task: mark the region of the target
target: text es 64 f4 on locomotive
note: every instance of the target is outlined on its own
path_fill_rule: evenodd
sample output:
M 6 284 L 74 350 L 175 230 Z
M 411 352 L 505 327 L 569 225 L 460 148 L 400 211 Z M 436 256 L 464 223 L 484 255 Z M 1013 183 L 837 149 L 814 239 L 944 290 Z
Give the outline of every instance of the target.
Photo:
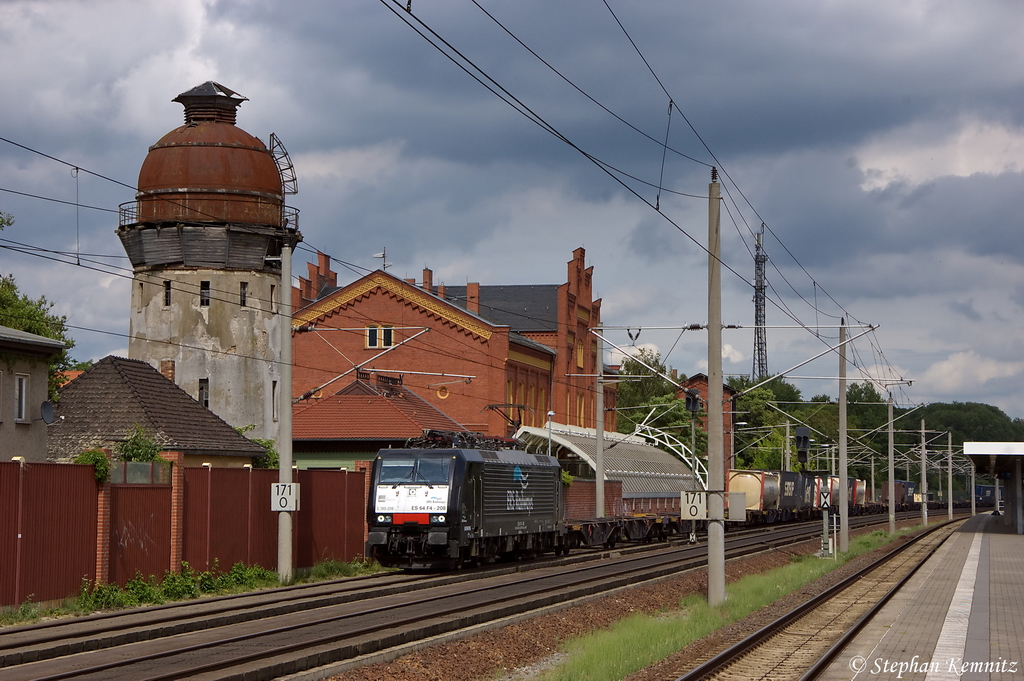
M 388 567 L 439 568 L 492 560 L 504 556 L 521 557 L 548 551 L 563 552 L 566 543 L 561 472 L 556 458 L 513 450 L 453 449 L 381 449 L 372 466 L 368 511 L 368 538 L 365 555 Z

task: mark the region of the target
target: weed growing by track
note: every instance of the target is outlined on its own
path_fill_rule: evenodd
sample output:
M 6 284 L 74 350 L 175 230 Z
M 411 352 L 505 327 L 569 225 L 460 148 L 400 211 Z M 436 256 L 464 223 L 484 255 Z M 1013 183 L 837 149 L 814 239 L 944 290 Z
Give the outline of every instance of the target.
M 687 597 L 680 602 L 680 610 L 655 616 L 635 615 L 622 620 L 607 629 L 589 634 L 569 642 L 564 647 L 569 659 L 540 677 L 545 681 L 615 681 L 650 665 L 721 628 L 750 614 L 801 588 L 852 559 L 890 542 L 894 538 L 920 528 L 910 528 L 890 537 L 887 532 L 877 531 L 850 539 L 850 552 L 839 555 L 836 559 L 821 559 L 811 556 L 794 556 L 790 565 L 761 574 L 748 575 L 727 586 L 727 600 L 719 606 L 710 607 L 704 598 L 697 596 Z
M 138 573 L 122 587 L 115 584 L 95 584 L 84 578 L 78 595 L 68 599 L 60 607 L 44 608 L 28 600 L 15 609 L 0 612 L 0 626 L 31 623 L 43 618 L 86 615 L 98 610 L 113 610 L 192 599 L 202 596 L 226 595 L 271 588 L 280 586 L 277 573 L 258 566 L 247 566 L 238 562 L 226 572 L 221 572 L 215 560 L 212 570 L 196 571 L 184 560 L 179 573 L 165 572 L 162 581 L 151 575 L 147 578 Z M 384 569 L 375 563 L 358 560 L 348 563 L 328 559 L 319 563 L 291 583 L 315 582 L 374 573 Z

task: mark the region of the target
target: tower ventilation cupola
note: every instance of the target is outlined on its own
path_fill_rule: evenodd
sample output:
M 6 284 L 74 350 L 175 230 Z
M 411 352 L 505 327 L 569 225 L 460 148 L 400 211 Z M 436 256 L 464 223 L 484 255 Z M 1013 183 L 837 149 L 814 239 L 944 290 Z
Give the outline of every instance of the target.
M 191 126 L 201 122 L 219 122 L 234 125 L 236 121 L 237 108 L 247 98 L 214 81 L 208 81 L 177 96 L 172 101 L 179 102 L 184 106 L 185 124 Z

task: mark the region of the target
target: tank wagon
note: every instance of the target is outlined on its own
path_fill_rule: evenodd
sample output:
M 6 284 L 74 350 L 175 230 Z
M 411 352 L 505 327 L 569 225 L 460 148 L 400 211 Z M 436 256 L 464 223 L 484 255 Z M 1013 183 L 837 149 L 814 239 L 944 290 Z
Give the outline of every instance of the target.
M 566 531 L 563 513 L 561 469 L 553 457 L 513 450 L 416 448 L 381 450 L 372 465 L 366 555 L 387 567 L 441 568 L 492 560 L 504 556 L 524 557 L 547 551 L 564 552 Z

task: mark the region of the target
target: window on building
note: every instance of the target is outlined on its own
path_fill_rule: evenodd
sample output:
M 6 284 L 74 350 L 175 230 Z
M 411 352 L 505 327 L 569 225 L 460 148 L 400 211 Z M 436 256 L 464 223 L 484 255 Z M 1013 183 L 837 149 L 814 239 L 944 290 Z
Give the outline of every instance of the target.
M 393 346 L 393 328 L 389 326 L 384 326 L 370 325 L 366 327 L 366 348 L 384 348 Z
M 28 420 L 28 413 L 27 409 L 28 401 L 29 376 L 20 374 L 14 376 L 15 400 L 15 421 L 23 422 Z
M 578 368 L 584 368 L 584 347 L 582 341 L 578 341 L 576 348 L 576 364 Z
M 171 304 L 171 281 L 166 279 L 163 283 L 164 287 L 164 307 L 169 307 Z
M 272 313 L 276 313 L 276 286 L 271 284 L 270 289 L 270 310 Z
M 200 281 L 200 306 L 210 306 L 210 281 Z
M 276 422 L 279 417 L 278 394 L 278 381 L 274 380 L 272 383 L 271 399 L 272 403 L 272 420 Z
M 239 287 L 239 301 L 240 307 L 247 307 L 247 292 L 248 282 L 240 282 Z
M 209 379 L 199 379 L 198 398 L 199 403 L 204 407 L 209 408 L 210 390 Z

